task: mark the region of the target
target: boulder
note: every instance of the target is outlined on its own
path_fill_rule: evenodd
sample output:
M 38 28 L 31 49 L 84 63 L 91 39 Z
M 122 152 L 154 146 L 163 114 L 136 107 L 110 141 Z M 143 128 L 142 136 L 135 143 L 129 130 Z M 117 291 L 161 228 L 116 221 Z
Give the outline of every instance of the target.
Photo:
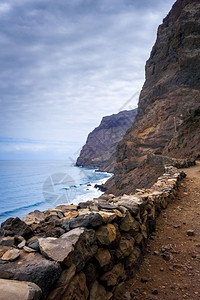
M 23 218 L 22 220 L 28 225 L 30 225 L 34 223 L 38 224 L 39 223 L 42 221 L 44 221 L 44 213 L 39 211 L 40 210 L 35 210 L 35 211 L 28 214 L 24 217 Z
M 84 268 L 83 271 L 86 277 L 86 280 L 89 287 L 90 287 L 99 276 L 99 271 L 97 267 L 96 263 L 90 262 L 88 262 Z
M 108 225 L 101 226 L 96 232 L 97 240 L 98 240 L 100 244 L 105 245 L 110 245 L 116 238 L 116 229 L 114 225 L 112 224 L 106 224 Z
M 13 247 L 11 246 L 13 246 L 15 242 L 15 238 L 11 236 L 9 236 L 2 238 L 2 240 L 0 241 L 0 245 L 7 246 Z
M 37 300 L 41 299 L 42 293 L 41 289 L 35 284 L 31 282 L 25 282 L 21 281 L 11 280 L 0 279 L 0 300 L 6 300 L 4 299 L 11 300 Z
M 121 237 L 121 239 L 118 247 L 115 252 L 115 254 L 118 259 L 122 259 L 130 255 L 134 248 L 134 244 L 135 240 L 128 234 L 123 234 Z
M 103 220 L 103 222 L 107 224 L 108 223 L 110 223 L 115 220 L 117 216 L 116 215 L 116 214 L 112 212 L 100 211 L 99 212 L 99 213 L 101 216 Z
M 76 211 L 78 207 L 77 205 L 72 205 L 74 204 L 68 205 L 63 205 L 65 204 L 61 205 L 60 205 L 55 208 L 59 210 L 60 210 L 64 213 L 68 211 L 74 211 L 75 210 Z
M 76 265 L 77 269 L 84 267 L 86 261 L 92 257 L 97 251 L 97 247 L 95 244 L 95 232 L 92 230 L 87 230 L 83 228 L 78 228 L 64 234 L 58 239 L 54 238 L 43 238 L 39 239 L 39 245 L 41 253 L 45 256 L 53 260 L 61 263 L 69 267 L 72 263 Z
M 129 276 L 130 277 L 134 275 L 138 270 L 140 264 L 141 264 L 143 257 L 141 251 L 139 247 L 135 247 L 131 254 L 126 258 L 125 263 L 125 267 Z
M 72 252 L 73 253 L 74 248 L 72 243 L 65 239 L 60 239 L 54 238 L 48 237 L 50 238 L 40 238 L 39 240 L 39 244 L 40 252 L 46 257 L 57 262 L 69 265 L 68 262 L 69 256 Z M 77 239 L 78 241 L 78 236 Z
M 36 250 L 32 248 L 30 248 L 26 246 L 24 246 L 23 249 L 25 252 L 30 253 L 36 252 Z
M 46 259 L 38 253 L 28 253 L 22 252 L 20 257 L 17 261 L 9 262 L 5 264 L 0 264 L 0 277 L 3 272 L 8 272 L 12 278 L 16 280 L 32 282 L 38 285 L 42 290 L 44 294 L 47 294 L 59 277 L 61 273 L 61 269 L 58 263 L 51 261 Z
M 73 278 L 69 284 L 67 289 L 60 299 L 61 300 L 87 300 L 89 295 L 89 292 L 86 283 L 86 278 L 84 273 L 82 272 L 80 272 Z
M 108 249 L 100 248 L 99 248 L 95 256 L 95 257 L 99 263 L 100 266 L 102 267 L 109 264 L 111 261 L 111 255 Z
M 22 249 L 26 244 L 26 240 L 24 239 L 23 241 L 19 243 L 17 247 L 20 249 Z
M 101 216 L 98 213 L 96 214 L 91 213 L 87 215 L 83 215 L 73 219 L 69 220 L 69 224 L 71 230 L 72 229 L 79 227 L 82 227 L 95 228 L 101 225 L 102 225 L 103 221 Z
M 59 237 L 65 233 L 65 230 L 60 227 L 56 227 L 52 229 L 47 231 L 46 233 L 46 237 L 54 237 L 58 238 Z
M 39 242 L 37 238 L 29 242 L 27 246 L 30 248 L 35 249 L 33 250 L 39 251 Z
M 63 271 L 58 281 L 57 281 L 55 289 L 48 295 L 48 300 L 60 300 L 65 292 L 67 291 L 69 284 L 72 279 L 75 275 L 76 271 L 76 268 L 73 264 L 71 267 Z
M 13 235 L 11 236 L 17 235 L 22 236 L 26 239 L 30 237 L 32 233 L 32 231 L 30 227 L 24 222 L 22 221 L 18 218 L 10 218 L 1 224 L 1 234 L 3 235 L 7 235 L 4 233 L 9 232 L 9 235 Z
M 100 210 L 102 209 L 111 210 L 119 208 L 115 205 L 109 203 L 108 201 L 100 199 L 98 202 L 98 207 Z
M 126 276 L 125 274 L 124 265 L 122 263 L 118 263 L 120 264 L 115 265 L 112 270 L 102 275 L 100 279 L 101 281 L 105 282 L 108 287 L 117 285 L 120 281 L 125 280 Z
M 139 222 L 138 222 L 134 219 L 130 213 L 130 212 L 127 211 L 125 216 L 121 221 L 120 228 L 121 230 L 126 232 L 130 232 L 130 234 L 134 236 L 135 235 L 139 232 L 140 228 Z
M 1 258 L 3 261 L 13 261 L 17 259 L 20 255 L 20 251 L 17 249 L 12 249 L 7 251 L 6 251 Z
M 75 218 L 79 216 L 79 212 L 77 211 L 67 211 L 69 212 L 65 212 L 64 215 L 67 219 L 71 218 Z
M 107 300 L 112 299 L 110 298 L 114 295 L 110 292 L 107 292 L 104 287 L 100 284 L 99 283 L 98 281 L 95 281 L 90 291 L 90 296 L 89 300 Z

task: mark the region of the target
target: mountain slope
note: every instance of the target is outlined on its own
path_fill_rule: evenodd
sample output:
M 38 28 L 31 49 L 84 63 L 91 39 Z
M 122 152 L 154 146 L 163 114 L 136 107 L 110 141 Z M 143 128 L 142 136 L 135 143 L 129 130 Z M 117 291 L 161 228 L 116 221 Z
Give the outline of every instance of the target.
M 199 118 L 200 98 L 200 0 L 179 0 L 173 5 L 172 9 L 158 29 L 157 39 L 152 51 L 149 59 L 146 64 L 146 79 L 142 90 L 140 96 L 138 108 L 138 114 L 134 123 L 117 147 L 117 162 L 115 166 L 114 176 L 110 179 L 106 185 L 108 191 L 117 194 L 129 193 L 134 192 L 135 188 L 147 187 L 151 185 L 163 171 L 162 167 L 154 162 L 153 155 L 150 160 L 148 153 L 157 154 L 163 154 L 177 158 L 198 156 L 200 152 L 200 130 Z M 193 114 L 197 120 L 195 122 L 196 126 L 190 126 Z M 190 129 L 185 130 L 189 125 Z M 185 148 L 181 152 L 180 148 Z
M 113 115 L 104 117 L 103 118 L 99 126 L 92 131 L 88 136 L 86 143 L 83 147 L 79 156 L 76 163 L 77 166 L 98 167 L 102 170 L 112 172 L 114 167 L 115 161 L 115 155 L 116 147 L 118 143 L 123 137 L 126 132 L 131 126 L 134 120 L 137 113 L 137 109 L 127 111 L 123 111 Z

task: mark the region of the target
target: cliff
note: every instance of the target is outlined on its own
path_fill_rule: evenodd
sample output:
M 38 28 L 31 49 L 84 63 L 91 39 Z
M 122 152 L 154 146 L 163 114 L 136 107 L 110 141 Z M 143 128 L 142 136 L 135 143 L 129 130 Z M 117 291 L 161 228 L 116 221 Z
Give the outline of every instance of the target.
M 126 132 L 131 126 L 134 120 L 137 113 L 137 109 L 127 111 L 122 111 L 117 114 L 114 114 L 110 116 L 103 117 L 103 118 L 99 126 L 92 131 L 88 136 L 86 143 L 83 147 L 79 156 L 76 163 L 77 166 L 94 167 L 99 167 L 103 171 L 113 172 L 114 168 L 115 162 L 115 157 L 116 147 L 118 143 L 123 137 Z
M 153 161 L 157 154 L 179 158 L 189 158 L 193 157 L 198 158 L 200 153 L 200 125 L 199 120 L 200 98 L 200 27 L 200 4 L 199 0 L 178 0 L 173 6 L 170 12 L 158 28 L 157 39 L 152 51 L 149 59 L 146 64 L 146 79 L 140 95 L 136 120 L 131 128 L 125 135 L 122 141 L 118 144 L 116 158 L 117 162 L 114 171 L 114 175 L 106 184 L 108 191 L 116 194 L 131 193 L 137 188 L 148 187 L 152 185 L 163 171 L 163 167 Z

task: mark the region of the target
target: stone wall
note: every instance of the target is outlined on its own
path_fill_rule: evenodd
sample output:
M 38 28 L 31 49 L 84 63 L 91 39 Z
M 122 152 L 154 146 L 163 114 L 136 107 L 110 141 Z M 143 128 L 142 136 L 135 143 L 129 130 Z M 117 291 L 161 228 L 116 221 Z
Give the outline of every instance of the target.
M 77 205 L 60 205 L 54 209 L 50 209 L 44 212 L 36 211 L 25 216 L 23 220 L 10 218 L 2 224 L 0 232 L 0 288 L 3 299 L 7 297 L 11 290 L 14 296 L 8 299 L 25 299 L 72 300 L 114 299 L 115 290 L 118 284 L 128 279 L 136 273 L 144 255 L 148 238 L 155 229 L 157 217 L 162 209 L 166 209 L 168 204 L 175 199 L 179 180 L 186 175 L 174 167 L 170 166 L 165 168 L 165 172 L 150 189 L 139 190 L 133 195 L 125 195 L 118 197 L 111 195 L 102 195 L 101 198 Z M 21 295 L 23 289 L 25 295 Z

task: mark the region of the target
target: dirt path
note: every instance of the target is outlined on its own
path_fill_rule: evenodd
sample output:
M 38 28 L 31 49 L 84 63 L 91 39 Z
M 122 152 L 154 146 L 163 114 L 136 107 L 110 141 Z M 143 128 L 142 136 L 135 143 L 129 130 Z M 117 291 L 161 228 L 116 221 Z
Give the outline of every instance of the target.
M 156 231 L 149 242 L 147 253 L 140 269 L 135 278 L 129 281 L 119 289 L 119 293 L 115 297 L 116 300 L 120 299 L 131 299 L 142 300 L 149 299 L 174 300 L 185 299 L 192 300 L 200 299 L 200 162 L 195 166 L 183 171 L 188 175 L 180 184 L 177 200 L 170 204 L 166 210 L 162 212 L 158 219 Z M 191 236 L 186 235 L 189 229 Z

